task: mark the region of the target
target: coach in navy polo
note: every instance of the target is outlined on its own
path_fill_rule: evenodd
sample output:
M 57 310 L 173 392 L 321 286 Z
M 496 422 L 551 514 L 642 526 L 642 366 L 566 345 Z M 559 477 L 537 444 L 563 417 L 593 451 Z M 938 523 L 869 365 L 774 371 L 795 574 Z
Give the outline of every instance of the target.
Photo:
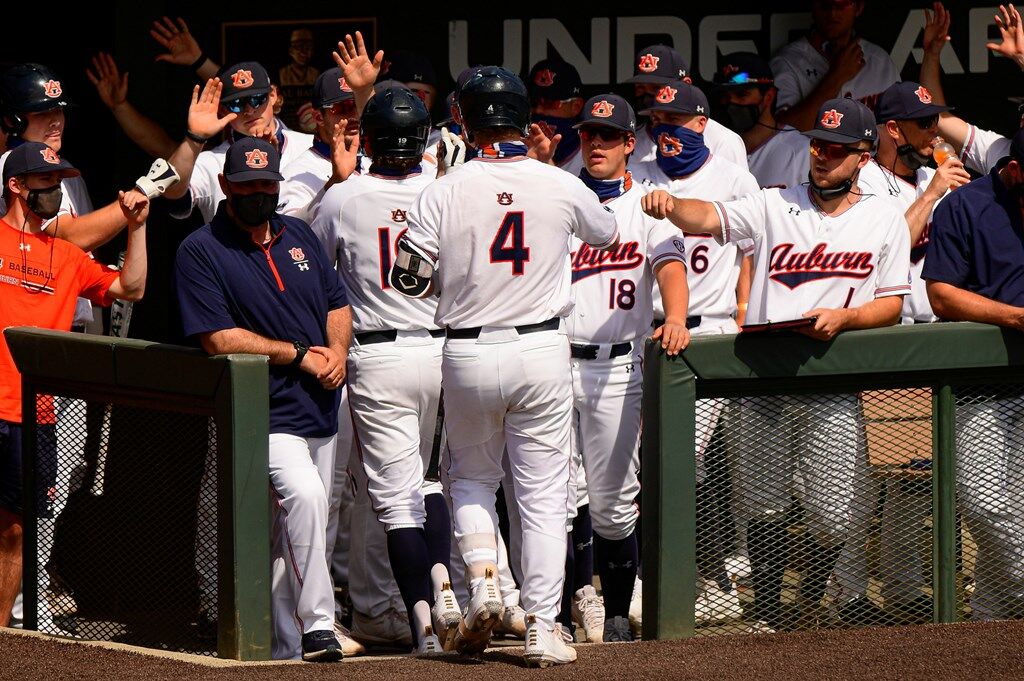
M 333 477 L 339 395 L 351 336 L 351 312 L 343 288 L 320 243 L 304 221 L 276 213 L 281 177 L 279 152 L 265 140 L 247 137 L 229 147 L 220 181 L 225 197 L 211 222 L 190 235 L 179 248 L 176 261 L 176 283 L 185 334 L 197 340 L 209 354 L 250 353 L 270 356 L 270 419 L 269 468 L 276 502 L 272 586 L 273 655 L 274 659 L 340 660 L 342 651 L 334 632 L 334 597 L 325 554 L 328 493 Z
M 1009 156 L 1001 160 L 989 174 L 951 192 L 935 209 L 923 273 L 933 311 L 942 319 L 983 322 L 1024 331 L 1024 224 L 1021 205 L 1024 194 L 1024 129 L 1012 138 Z M 1016 389 L 968 404 L 964 400 L 957 408 L 957 481 L 960 509 L 978 546 L 976 566 L 976 590 L 971 602 L 974 619 L 1005 619 L 1019 617 L 1024 600 L 1024 460 L 1024 443 L 1020 438 L 1024 408 L 1024 399 Z

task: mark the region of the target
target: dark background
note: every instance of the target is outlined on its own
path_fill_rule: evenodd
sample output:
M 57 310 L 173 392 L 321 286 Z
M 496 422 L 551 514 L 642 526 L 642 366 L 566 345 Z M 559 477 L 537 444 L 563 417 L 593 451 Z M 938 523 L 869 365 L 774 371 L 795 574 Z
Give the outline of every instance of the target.
M 523 45 L 510 51 L 524 72 L 530 68 L 529 36 L 540 34 L 531 21 L 557 19 L 585 57 L 600 64 L 602 51 L 609 55 L 603 77 L 584 77 L 586 96 L 616 83 L 618 29 L 632 17 L 672 16 L 681 18 L 689 28 L 691 72 L 702 73 L 701 54 L 713 54 L 715 49 L 707 29 L 714 24 L 735 24 L 738 30 L 719 33 L 718 40 L 750 40 L 762 54 L 771 54 L 770 27 L 789 13 L 809 12 L 808 1 L 789 0 L 767 3 L 741 0 L 707 10 L 708 4 L 651 1 L 620 19 L 590 5 L 576 14 L 569 5 L 523 1 L 496 13 L 487 3 L 451 2 L 433 6 L 429 11 L 411 11 L 403 4 L 348 5 L 334 2 L 270 2 L 255 0 L 245 3 L 179 2 L 72 4 L 43 11 L 26 2 L 4 7 L 5 32 L 0 61 L 38 61 L 58 70 L 66 93 L 79 105 L 70 113 L 63 152 L 84 173 L 96 205 L 111 202 L 118 188 L 130 186 L 151 161 L 121 133 L 84 74 L 91 56 L 99 50 L 111 52 L 122 70 L 130 73 L 129 99 L 178 138 L 182 135 L 190 90 L 196 79 L 188 69 L 153 61 L 162 50 L 149 35 L 150 22 L 161 16 L 183 17 L 207 54 L 216 60 L 237 55 L 262 61 L 273 78 L 287 62 L 288 32 L 305 21 L 343 20 L 375 31 L 374 47 L 417 50 L 429 56 L 441 81 L 439 102 L 451 88 L 455 34 L 451 22 L 465 21 L 469 64 L 501 62 L 506 52 L 503 30 L 505 20 L 519 20 Z M 1019 119 L 1007 96 L 1024 94 L 1023 73 L 1005 58 L 990 58 L 984 48 L 985 37 L 999 37 L 991 18 L 996 6 L 974 2 L 948 2 L 952 15 L 952 48 L 964 72 L 943 76 L 947 98 L 962 117 L 987 128 L 1011 133 Z M 176 223 L 162 215 L 158 201 L 149 234 L 151 269 L 146 300 L 136 305 L 131 336 L 176 341 L 176 315 L 169 294 L 171 252 L 195 223 Z M 862 36 L 897 54 L 920 44 L 920 32 L 913 29 L 913 17 L 931 3 L 868 1 L 858 26 Z M 333 66 L 322 27 L 314 27 L 317 40 L 314 65 L 321 70 Z M 628 53 L 652 43 L 670 41 L 667 34 L 647 33 L 635 37 Z M 904 79 L 917 79 L 918 63 L 913 55 L 902 66 Z M 247 32 L 240 22 L 282 22 L 279 28 L 263 24 Z M 720 15 L 757 15 L 724 20 Z M 595 25 L 600 39 L 591 45 Z M 759 19 L 761 29 L 746 28 Z

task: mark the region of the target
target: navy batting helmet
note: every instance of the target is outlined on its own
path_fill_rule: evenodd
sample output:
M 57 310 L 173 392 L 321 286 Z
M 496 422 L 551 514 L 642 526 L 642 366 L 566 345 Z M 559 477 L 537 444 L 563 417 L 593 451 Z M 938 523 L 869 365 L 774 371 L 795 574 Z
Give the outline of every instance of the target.
M 23 133 L 28 123 L 23 114 L 33 112 L 39 112 L 68 106 L 70 102 L 65 96 L 59 77 L 49 67 L 32 63 L 20 63 L 7 66 L 0 71 L 0 124 L 6 132 L 17 135 Z
M 488 66 L 477 69 L 458 90 L 458 106 L 466 129 L 471 133 L 482 128 L 503 127 L 513 127 L 525 136 L 528 132 L 530 117 L 530 105 L 526 86 L 517 75 L 501 67 L 495 66 Z
M 380 89 L 367 103 L 360 119 L 360 134 L 362 139 L 369 140 L 369 149 L 374 158 L 418 159 L 423 156 L 430 127 L 430 117 L 422 101 L 410 90 L 402 86 Z

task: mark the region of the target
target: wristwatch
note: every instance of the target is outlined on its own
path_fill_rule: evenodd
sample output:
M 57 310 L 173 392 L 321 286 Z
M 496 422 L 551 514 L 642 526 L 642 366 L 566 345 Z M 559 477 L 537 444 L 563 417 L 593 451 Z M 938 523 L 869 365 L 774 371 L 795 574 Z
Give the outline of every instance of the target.
M 306 344 L 298 340 L 293 341 L 293 345 L 296 351 L 296 355 L 290 364 L 290 366 L 297 367 L 300 365 L 309 348 Z

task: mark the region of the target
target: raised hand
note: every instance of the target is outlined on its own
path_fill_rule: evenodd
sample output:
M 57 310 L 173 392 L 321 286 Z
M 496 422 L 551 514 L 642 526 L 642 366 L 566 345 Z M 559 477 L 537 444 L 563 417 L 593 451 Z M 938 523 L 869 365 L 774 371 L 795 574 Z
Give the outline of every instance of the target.
M 1000 43 L 988 42 L 986 48 L 1013 59 L 1020 68 L 1024 69 L 1024 29 L 1019 11 L 1011 4 L 1007 6 L 999 5 L 1000 14 L 993 15 L 1002 39 Z
M 102 51 L 92 57 L 92 69 L 86 67 L 86 74 L 90 81 L 94 85 L 101 100 L 108 108 L 113 109 L 126 101 L 128 85 L 128 73 L 120 74 L 116 63 L 111 55 Z
M 348 122 L 345 118 L 335 124 L 331 140 L 331 147 L 333 176 L 334 182 L 343 182 L 357 170 L 358 156 L 360 141 L 358 131 L 349 140 L 345 141 L 345 132 Z
M 526 139 L 528 150 L 528 155 L 544 163 L 553 163 L 553 158 L 557 147 L 562 138 L 561 134 L 556 133 L 546 122 L 530 124 L 529 133 Z
M 194 87 L 188 115 L 188 130 L 198 136 L 210 138 L 218 134 L 228 125 L 237 118 L 237 114 L 229 113 L 222 117 L 218 116 L 220 101 L 223 85 L 219 78 L 210 78 L 201 91 L 198 85 Z
M 356 31 L 354 40 L 352 35 L 346 34 L 344 41 L 338 41 L 338 50 L 332 53 L 333 58 L 342 71 L 347 84 L 354 90 L 360 90 L 373 85 L 379 75 L 384 54 L 383 50 L 378 50 L 371 61 L 367 53 L 361 32 Z
M 946 43 L 950 40 L 949 31 L 951 15 L 945 8 L 941 2 L 934 2 L 932 11 L 925 9 L 926 22 L 923 34 L 923 47 L 926 53 L 937 55 L 941 52 Z
M 156 60 L 184 66 L 191 66 L 202 55 L 202 51 L 190 32 L 186 23 L 180 16 L 177 20 L 177 26 L 169 17 L 165 16 L 160 20 L 154 20 L 150 34 L 153 39 L 169 52 L 157 55 Z

